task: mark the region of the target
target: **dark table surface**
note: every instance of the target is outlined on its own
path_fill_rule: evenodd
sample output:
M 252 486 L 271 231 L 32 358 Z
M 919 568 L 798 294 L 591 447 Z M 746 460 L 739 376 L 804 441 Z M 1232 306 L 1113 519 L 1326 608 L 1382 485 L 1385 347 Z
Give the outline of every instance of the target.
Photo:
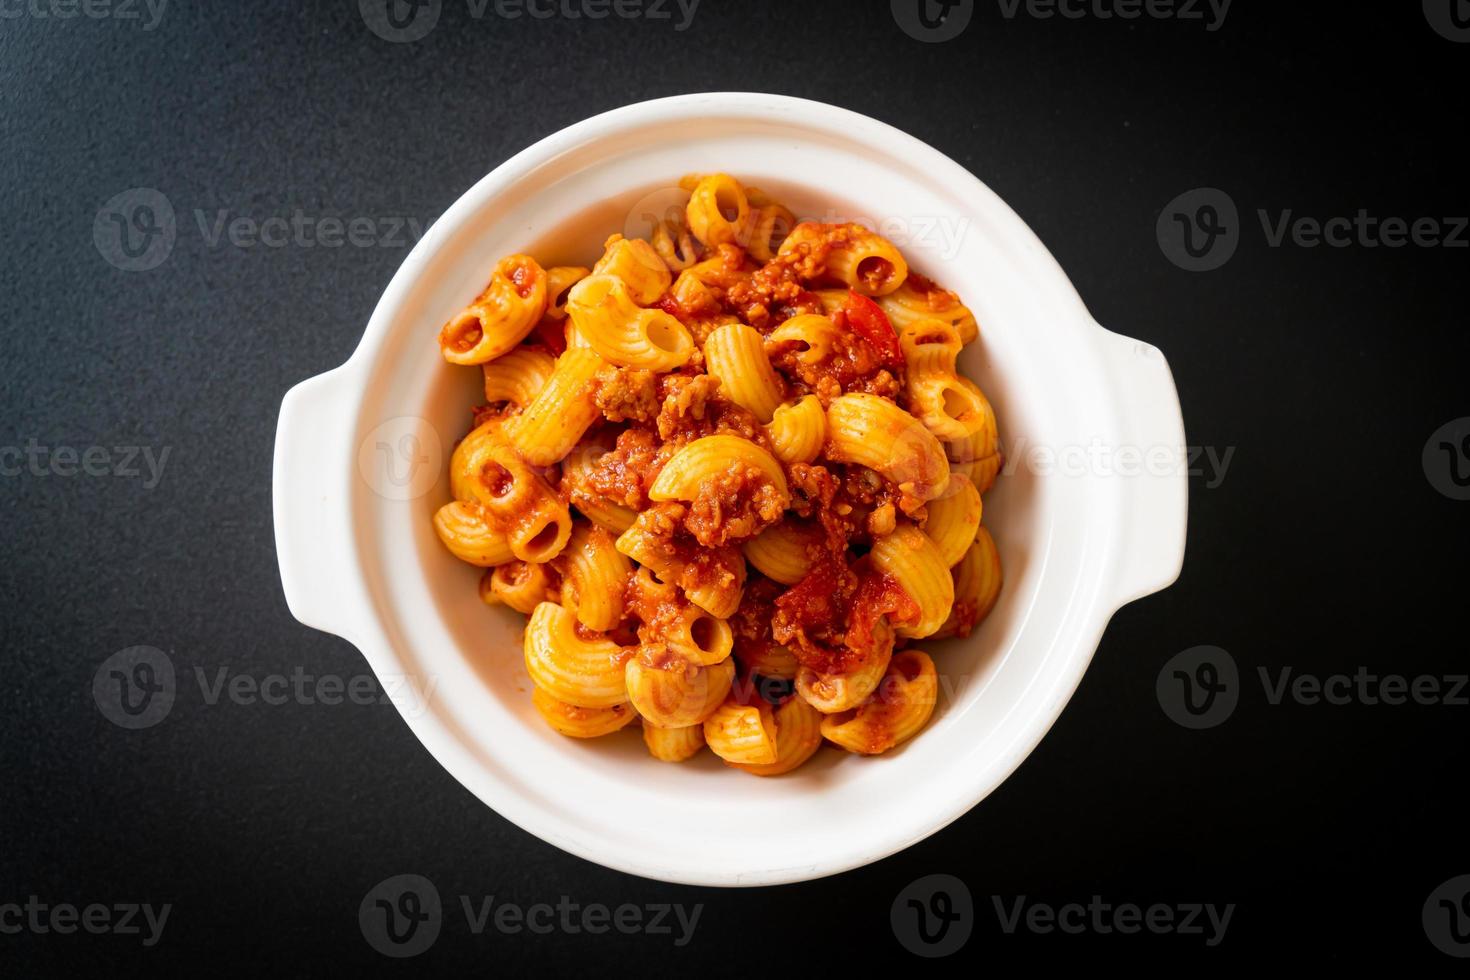
M 758 3 L 706 0 L 685 17 L 516 18 L 449 0 L 424 38 L 388 42 L 354 1 L 297 4 L 0 0 L 0 496 L 5 546 L 0 585 L 0 974 L 235 972 L 301 975 L 392 967 L 364 939 L 356 913 L 369 888 L 394 873 L 425 875 L 445 898 L 446 923 L 433 947 L 405 966 L 518 974 L 538 967 L 682 977 L 762 970 L 922 967 L 890 926 L 890 906 L 916 878 L 948 873 L 967 885 L 969 940 L 950 959 L 989 972 L 1055 962 L 1391 962 L 1445 969 L 1470 950 L 1465 820 L 1464 572 L 1470 512 L 1456 481 L 1465 460 L 1467 401 L 1465 92 L 1470 49 L 1451 2 L 1353 7 L 1240 1 L 1222 20 L 1203 2 L 1126 19 L 1127 0 L 1062 4 L 1077 16 L 1044 16 L 1050 5 L 981 0 L 956 38 L 917 41 L 885 2 Z M 1077 694 L 1041 746 L 999 790 L 954 825 L 891 859 L 823 881 L 761 890 L 703 890 L 631 878 L 556 851 L 486 809 L 432 760 L 390 705 L 204 697 L 220 680 L 368 673 L 354 647 L 296 624 L 281 597 L 272 538 L 270 476 L 276 413 L 287 388 L 344 360 L 413 238 L 382 236 L 369 247 L 239 246 L 213 232 L 221 219 L 398 217 L 427 225 L 480 176 L 529 143 L 591 114 L 643 99 L 709 89 L 754 89 L 821 99 L 898 125 L 953 157 L 993 187 L 1049 245 L 1100 322 L 1163 348 L 1175 372 L 1191 443 L 1231 457 L 1192 480 L 1188 557 L 1178 584 L 1117 614 Z M 502 903 L 702 907 L 694 934 L 471 931 L 458 897 Z M 98 709 L 91 683 L 107 657 L 139 645 L 165 651 L 190 690 L 159 725 L 128 731 Z M 1191 731 L 1162 711 L 1155 684 L 1171 656 L 1204 644 L 1226 650 L 1239 671 L 1239 704 L 1224 723 Z M 1194 188 L 1219 188 L 1236 208 L 1234 256 L 1211 272 L 1180 269 L 1155 232 L 1171 200 Z M 155 190 L 178 215 L 168 254 L 120 255 L 110 217 Z M 1231 909 L 1226 930 L 1110 929 L 1127 905 Z M 1006 922 L 1021 896 L 1027 908 L 1085 907 L 1079 933 Z M 1283 220 L 1338 221 L 1333 245 L 1272 238 Z M 1389 247 L 1394 218 L 1422 223 L 1420 240 Z M 1425 695 L 1393 705 L 1393 674 Z M 1313 680 L 1343 696 L 1313 701 Z M 1310 685 L 1275 693 L 1283 675 Z

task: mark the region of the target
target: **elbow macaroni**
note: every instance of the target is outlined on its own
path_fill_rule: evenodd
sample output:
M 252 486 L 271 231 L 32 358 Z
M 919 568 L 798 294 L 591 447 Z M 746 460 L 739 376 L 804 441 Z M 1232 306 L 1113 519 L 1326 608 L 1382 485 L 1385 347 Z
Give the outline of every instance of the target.
M 717 328 L 705 339 L 704 352 L 707 373 L 720 380 L 722 393 L 730 400 L 751 412 L 762 423 L 770 422 L 784 395 L 784 386 L 770 364 L 765 351 L 762 337 L 755 329 L 745 324 L 736 323 Z
M 632 287 L 624 280 L 610 274 L 588 276 L 574 286 L 568 296 L 567 309 L 573 325 L 587 345 L 613 365 L 670 372 L 688 362 L 695 348 L 691 333 L 679 320 L 663 310 L 642 308 L 636 302 Z
M 481 364 L 512 351 L 533 328 L 547 309 L 547 274 L 535 260 L 525 255 L 511 255 L 496 265 L 490 284 L 473 303 L 450 320 L 441 331 L 439 339 L 442 354 L 449 363 L 467 365 Z
M 480 367 L 485 406 L 450 458 L 449 499 L 432 516 L 434 531 L 451 555 L 481 569 L 480 598 L 528 617 L 522 645 L 535 711 L 557 734 L 580 739 L 612 736 L 637 720 L 647 752 L 657 761 L 686 762 L 706 747 L 727 765 L 766 778 L 797 770 L 827 742 L 856 755 L 883 753 L 919 733 L 932 714 L 939 684 L 933 659 L 905 645 L 910 639 L 964 637 L 994 608 L 1003 582 L 999 552 L 984 525 L 982 496 L 1003 468 L 995 414 L 983 391 L 957 369 L 958 353 L 979 336 L 975 317 L 956 295 L 913 272 L 895 245 L 863 225 L 806 222 L 759 190 L 717 172 L 683 182 L 689 196 L 682 215 L 654 223 L 648 240 L 611 235 L 590 264 L 548 265 L 522 253 L 501 259 L 481 295 L 442 326 L 437 339 L 446 362 Z
M 808 395 L 795 402 L 776 408 L 771 420 L 764 428 L 775 456 L 783 463 L 812 463 L 821 453 L 827 437 L 827 418 L 818 396 Z

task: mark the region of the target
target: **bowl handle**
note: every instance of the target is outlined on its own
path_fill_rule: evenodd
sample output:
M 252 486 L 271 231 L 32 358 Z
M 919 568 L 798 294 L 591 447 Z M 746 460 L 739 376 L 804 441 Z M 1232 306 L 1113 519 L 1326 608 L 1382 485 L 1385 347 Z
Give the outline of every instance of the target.
M 282 585 L 291 614 L 305 625 L 351 639 L 345 625 L 354 621 L 366 598 L 351 527 L 351 475 L 358 471 L 349 438 L 355 427 L 352 416 L 359 392 L 344 366 L 298 383 L 283 398 L 278 421 L 273 468 L 274 533 Z
M 1182 411 L 1172 375 L 1163 353 L 1153 345 L 1103 330 L 1105 360 L 1119 408 L 1118 447 L 1133 447 L 1142 453 L 1143 463 L 1137 476 L 1125 477 L 1120 539 L 1121 544 L 1113 591 L 1119 606 L 1166 588 L 1180 576 L 1186 544 L 1188 500 L 1188 468 Z M 1167 450 L 1168 465 L 1158 465 Z

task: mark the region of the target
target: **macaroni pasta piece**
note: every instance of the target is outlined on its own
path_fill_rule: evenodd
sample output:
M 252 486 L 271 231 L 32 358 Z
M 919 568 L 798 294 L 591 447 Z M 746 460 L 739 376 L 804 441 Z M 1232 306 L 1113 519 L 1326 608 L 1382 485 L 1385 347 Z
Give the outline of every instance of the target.
M 902 590 L 918 604 L 920 611 L 917 623 L 897 625 L 897 635 L 910 638 L 923 638 L 935 632 L 949 615 L 954 601 L 954 585 L 944 558 L 937 545 L 927 534 L 910 524 L 904 524 L 874 543 L 871 556 L 874 566 L 894 578 Z
M 694 187 L 686 211 L 688 225 L 695 238 L 705 245 L 742 244 L 747 234 L 751 216 L 749 203 L 745 189 L 732 177 L 722 173 L 704 177 Z
M 928 517 L 924 531 L 935 543 L 947 568 L 951 567 L 961 560 L 975 539 L 982 517 L 983 507 L 981 495 L 972 482 L 964 475 L 952 473 L 944 496 L 927 504 Z
M 527 671 L 537 687 L 556 700 L 583 708 L 608 708 L 630 701 L 624 678 L 624 660 L 632 653 L 603 636 L 588 637 L 578 630 L 574 616 L 564 608 L 552 602 L 542 602 L 533 611 L 525 631 L 524 650 Z
M 932 660 L 927 654 L 916 650 L 906 650 L 895 655 L 874 697 L 850 711 L 826 717 L 821 721 L 821 735 L 850 752 L 867 755 L 880 754 L 911 738 L 920 731 L 932 715 L 937 700 L 938 686 L 937 673 Z
M 683 762 L 695 755 L 705 746 L 703 727 L 702 723 L 678 728 L 661 728 L 650 725 L 643 725 L 643 738 L 650 754 L 656 759 L 667 762 Z
M 608 497 L 593 485 L 593 478 L 599 460 L 612 450 L 606 441 L 591 440 L 577 445 L 561 463 L 562 484 L 571 504 L 594 524 L 616 535 L 620 535 L 632 526 L 637 516 L 636 511 Z
M 937 639 L 954 636 L 965 637 L 988 616 L 997 599 L 1003 583 L 1001 564 L 994 542 L 986 528 L 980 527 L 975 541 L 951 572 L 954 581 L 955 599 L 953 610 L 939 631 L 934 634 Z
M 572 286 L 592 272 L 589 268 L 577 266 L 557 266 L 546 269 L 548 305 L 543 317 L 556 321 L 564 320 L 567 316 L 565 305 L 567 294 Z
M 593 275 L 614 277 L 626 285 L 633 300 L 638 306 L 646 306 L 656 301 L 671 286 L 672 272 L 651 244 L 641 239 L 627 239 L 620 235 L 614 235 L 606 242 L 604 254 L 591 270 Z
M 623 620 L 624 590 L 633 573 L 632 563 L 616 549 L 613 537 L 604 529 L 579 521 L 574 525 L 566 548 L 561 555 L 563 582 L 561 597 L 563 604 L 573 611 L 578 621 L 589 630 L 606 631 L 616 628 Z
M 800 696 L 820 712 L 828 714 L 844 711 L 861 704 L 876 690 L 888 666 L 891 653 L 870 659 L 856 669 L 840 673 L 820 673 L 809 667 L 802 667 L 796 676 L 796 689 Z
M 766 778 L 797 770 L 827 742 L 856 756 L 883 753 L 919 733 L 933 713 L 939 679 L 930 656 L 905 646 L 910 639 L 966 637 L 995 607 L 1003 582 L 999 551 L 984 525 L 983 497 L 1004 468 L 996 416 L 983 391 L 959 371 L 959 354 L 980 335 L 975 316 L 956 295 L 918 273 L 891 241 L 858 223 L 814 223 L 727 173 L 684 178 L 682 208 L 648 218 L 648 240 L 613 234 L 588 253 L 553 257 L 567 263 L 543 266 L 527 253 L 502 258 L 482 293 L 438 331 L 444 360 L 480 368 L 484 402 L 449 459 L 449 500 L 439 500 L 431 524 L 450 555 L 478 568 L 481 600 L 527 616 L 522 646 L 534 710 L 553 731 L 575 739 L 613 737 L 636 721 L 650 757 L 683 763 L 707 747 L 728 766 Z
M 827 419 L 819 398 L 814 395 L 808 395 L 795 402 L 778 407 L 764 430 L 772 446 L 772 452 L 782 463 L 811 463 L 821 454 L 827 436 Z
M 599 416 L 595 400 L 595 386 L 599 375 L 607 366 L 595 352 L 585 349 L 570 349 L 557 358 L 550 380 L 526 409 L 505 422 L 505 433 L 514 449 L 532 466 L 548 466 L 565 458 Z
M 768 578 L 785 585 L 795 585 L 805 577 L 814 563 L 812 553 L 820 550 L 825 542 L 825 532 L 818 526 L 794 520 L 786 520 L 767 528 L 758 535 L 746 541 L 742 549 L 745 557 L 755 569 Z
M 778 257 L 806 256 L 817 263 L 823 274 L 864 295 L 880 296 L 892 293 L 900 287 L 908 275 L 907 262 L 892 243 L 859 224 L 824 224 L 805 222 L 797 225 L 781 244 Z
M 667 462 L 649 491 L 649 498 L 655 501 L 692 500 L 706 483 L 732 467 L 741 467 L 774 487 L 779 498 L 789 500 L 788 486 L 782 467 L 771 454 L 750 440 L 731 435 L 714 435 L 699 439 L 682 449 Z
M 631 285 L 610 273 L 586 277 L 574 286 L 568 296 L 567 309 L 573 325 L 587 345 L 613 365 L 668 371 L 687 363 L 695 350 L 694 340 L 688 329 L 676 318 L 663 310 L 642 308 L 636 302 Z
M 956 295 L 911 272 L 900 287 L 877 301 L 895 329 L 901 333 L 913 322 L 926 319 L 939 319 L 954 327 L 963 345 L 968 345 L 978 337 L 978 326 L 972 312 L 961 303 Z
M 483 519 L 505 537 L 514 556 L 524 562 L 547 562 L 565 547 L 571 531 L 570 511 L 560 497 L 505 439 L 497 420 L 491 419 L 477 428 L 459 444 L 451 458 L 451 490 L 458 499 L 480 504 Z
M 748 670 L 763 677 L 788 681 L 795 680 L 800 669 L 800 663 L 793 652 L 785 646 L 766 645 L 753 649 L 747 649 L 738 653 L 738 657 Z
M 625 682 L 627 694 L 647 726 L 678 728 L 702 723 L 716 711 L 730 690 L 734 674 L 734 665 L 728 658 L 713 666 L 701 667 L 677 658 L 665 664 L 650 667 L 636 657 L 627 661 Z
M 637 715 L 629 704 L 620 704 L 599 708 L 585 708 L 559 701 L 537 686 L 532 692 L 533 705 L 549 726 L 562 735 L 577 738 L 594 738 L 613 733 L 628 725 Z
M 753 328 L 744 324 L 736 323 L 717 328 L 705 339 L 704 352 L 707 373 L 720 380 L 722 394 L 731 401 L 750 411 L 762 423 L 770 422 L 784 395 L 784 386 L 768 360 L 761 335 Z
M 962 344 L 954 327 L 940 320 L 915 320 L 900 332 L 900 343 L 907 366 L 906 396 L 912 411 L 937 438 L 943 440 L 963 440 L 971 437 L 986 427 L 989 405 L 978 386 L 958 374 L 955 363 Z
M 553 374 L 556 359 L 548 352 L 535 348 L 520 348 L 483 365 L 485 402 L 490 403 L 508 403 L 518 409 L 524 409 L 547 384 Z
M 487 569 L 481 580 L 480 593 L 482 600 L 491 605 L 503 604 L 525 615 L 529 615 L 537 605 L 553 597 L 553 583 L 547 565 L 515 560 Z
M 480 505 L 462 501 L 456 501 L 439 508 L 434 518 L 434 528 L 440 539 L 454 556 L 470 564 L 482 567 L 496 566 L 510 561 L 515 557 L 505 534 L 491 523 Z
M 440 332 L 439 341 L 442 354 L 449 363 L 467 365 L 481 364 L 512 351 L 539 321 L 547 306 L 547 274 L 535 260 L 525 255 L 511 255 L 497 264 L 490 283 L 473 303 L 450 320 Z
M 775 715 L 770 705 L 759 700 L 751 704 L 743 704 L 734 699 L 726 699 L 704 722 L 704 733 L 706 742 L 715 754 L 731 765 L 775 765 L 778 759 Z
M 863 465 L 880 473 L 898 487 L 906 497 L 922 501 L 934 499 L 942 493 L 949 478 L 949 466 L 940 443 L 916 418 L 892 402 L 872 394 L 854 393 L 840 396 L 831 403 L 827 411 L 828 430 L 827 455 L 830 459 Z
M 777 776 L 791 771 L 803 764 L 817 751 L 822 741 L 821 727 L 823 715 L 800 697 L 791 697 L 774 710 L 774 721 L 776 730 L 774 762 L 764 764 L 732 762 L 733 766 L 759 776 Z

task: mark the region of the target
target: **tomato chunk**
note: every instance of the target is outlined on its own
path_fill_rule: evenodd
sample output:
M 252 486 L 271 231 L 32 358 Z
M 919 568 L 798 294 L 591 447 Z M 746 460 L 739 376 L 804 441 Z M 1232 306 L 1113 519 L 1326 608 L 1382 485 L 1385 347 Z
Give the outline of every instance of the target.
M 885 313 L 874 301 L 850 289 L 847 298 L 840 309 L 854 332 L 874 348 L 883 364 L 896 368 L 903 366 L 903 358 L 897 335 Z

